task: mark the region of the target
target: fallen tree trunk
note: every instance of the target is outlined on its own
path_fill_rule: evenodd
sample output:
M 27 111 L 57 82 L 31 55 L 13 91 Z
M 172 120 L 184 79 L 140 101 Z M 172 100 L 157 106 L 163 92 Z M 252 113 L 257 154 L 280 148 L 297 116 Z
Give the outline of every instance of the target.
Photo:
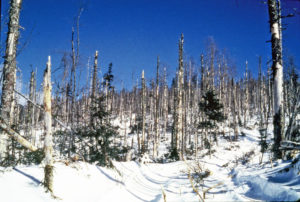
M 40 105 L 35 103 L 35 102 L 28 98 L 24 95 L 18 91 L 16 90 L 13 91 L 15 92 L 22 97 L 28 101 L 36 107 L 40 109 L 44 112 L 45 112 L 45 108 L 44 107 Z M 74 130 L 70 127 L 68 126 L 58 119 L 54 117 L 53 116 L 52 114 L 52 118 L 59 124 L 63 127 L 70 131 L 73 135 Z
M 281 145 L 279 149 L 282 150 L 300 150 L 300 143 L 298 142 L 287 141 L 283 141 L 282 140 Z
M 36 151 L 37 149 L 38 148 L 33 145 L 19 134 L 8 126 L 8 124 L 4 121 L 2 117 L 0 117 L 0 128 L 4 131 L 11 137 L 14 139 L 23 146 L 32 151 Z

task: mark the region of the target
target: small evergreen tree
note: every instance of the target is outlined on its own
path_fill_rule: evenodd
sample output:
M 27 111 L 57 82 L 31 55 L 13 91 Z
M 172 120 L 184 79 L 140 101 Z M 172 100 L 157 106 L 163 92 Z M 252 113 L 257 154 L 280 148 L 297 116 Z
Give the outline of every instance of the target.
M 223 107 L 216 95 L 213 90 L 209 90 L 203 95 L 202 100 L 201 102 L 200 100 L 199 107 L 200 111 L 204 112 L 204 113 L 209 121 L 207 122 L 210 122 L 206 124 L 208 124 L 212 127 L 214 127 L 216 126 L 216 122 L 221 122 L 225 120 L 225 118 L 222 111 Z
M 96 162 L 98 165 L 112 167 L 111 159 L 120 160 L 121 156 L 119 155 L 121 154 L 120 145 L 118 145 L 113 142 L 114 138 L 118 135 L 117 131 L 117 127 L 111 125 L 109 119 L 110 113 L 106 112 L 104 102 L 105 100 L 103 96 L 102 96 L 95 100 L 96 104 L 92 107 L 91 111 L 95 111 L 92 115 L 95 121 L 95 122 L 92 126 L 81 128 L 76 131 L 76 135 L 79 136 L 80 141 L 85 145 L 86 142 L 89 142 L 88 147 L 88 151 L 85 151 L 85 157 L 88 162 Z
M 217 122 L 221 122 L 225 120 L 225 118 L 222 111 L 223 110 L 223 106 L 220 102 L 213 90 L 208 90 L 203 96 L 201 101 L 199 103 L 199 110 L 205 115 L 205 119 L 199 123 L 198 128 L 203 128 L 209 131 L 216 128 L 217 126 Z M 209 142 L 206 137 L 204 139 L 205 146 L 211 153 L 211 139 Z M 214 132 L 214 139 L 217 143 L 217 139 L 216 132 Z
M 108 67 L 108 71 L 104 74 L 103 79 L 102 85 L 105 87 L 106 85 L 108 88 L 108 90 L 112 90 L 114 87 L 113 88 L 112 84 L 114 77 L 114 75 L 112 73 L 112 65 L 114 64 L 110 63 Z
M 123 157 L 124 152 L 126 152 L 126 149 L 120 145 L 122 143 L 117 143 L 113 141 L 118 135 L 117 129 L 119 128 L 112 125 L 110 119 L 111 115 L 111 111 L 107 111 L 107 99 L 106 95 L 102 94 L 92 100 L 90 107 L 92 121 L 90 125 L 83 127 L 79 127 L 74 130 L 73 134 L 76 138 L 75 139 L 81 144 L 76 144 L 75 143 L 76 147 L 73 152 L 83 154 L 85 160 L 92 163 L 95 162 L 99 165 L 104 166 L 112 167 L 113 166 L 111 162 L 112 159 L 119 160 Z M 112 65 L 110 63 L 108 71 L 104 76 L 104 82 L 101 84 L 107 87 L 108 92 L 113 89 L 112 82 L 114 77 L 111 70 Z M 62 132 L 58 131 L 55 136 L 58 136 Z M 64 147 L 64 143 L 58 146 L 60 147 Z M 61 149 L 62 153 L 68 152 Z
M 89 158 L 90 162 L 97 162 L 99 165 L 112 167 L 111 159 L 119 159 L 122 147 L 120 151 L 120 146 L 113 143 L 113 139 L 118 135 L 117 131 L 117 127 L 114 127 L 110 122 L 110 112 L 106 110 L 106 106 L 108 103 L 105 104 L 105 98 L 103 95 L 94 101 L 96 103 L 92 105 L 91 111 L 94 112 L 92 115 L 95 121 L 95 124 L 89 130 L 82 134 L 93 142 L 93 144 L 90 148 L 89 153 Z M 109 64 L 108 72 L 104 74 L 104 80 L 102 84 L 106 86 L 108 91 L 110 91 L 115 88 L 111 85 L 114 77 L 112 73 L 112 63 Z

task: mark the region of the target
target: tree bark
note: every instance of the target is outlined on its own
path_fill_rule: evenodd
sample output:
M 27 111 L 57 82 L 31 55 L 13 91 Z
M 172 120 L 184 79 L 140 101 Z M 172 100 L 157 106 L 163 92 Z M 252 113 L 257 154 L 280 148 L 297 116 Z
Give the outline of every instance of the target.
M 244 84 L 245 92 L 244 109 L 244 127 L 248 126 L 247 125 L 247 122 L 249 114 L 249 81 L 248 77 L 249 79 L 248 72 L 248 61 L 246 61 L 246 65 L 245 78 Z
M 142 153 L 146 152 L 145 151 L 145 129 L 146 113 L 146 87 L 144 73 L 144 69 L 142 72 L 142 101 L 141 99 L 142 103 L 142 139 L 141 143 L 142 147 Z
M 0 118 L 0 128 L 13 138 L 15 140 L 23 146 L 32 151 L 36 151 L 37 149 L 37 148 L 24 138 L 15 131 L 9 127 L 9 126 L 5 121 L 4 119 Z
M 159 134 L 158 120 L 159 118 L 159 57 L 157 57 L 156 81 L 155 96 L 155 112 L 154 129 L 155 133 L 154 142 L 153 154 L 154 158 L 156 158 L 158 154 Z
M 282 151 L 279 151 L 280 143 L 284 138 L 283 132 L 284 126 L 283 103 L 283 73 L 282 54 L 280 34 L 280 17 L 278 13 L 278 9 L 277 7 L 276 0 L 268 0 L 269 17 L 271 33 L 272 53 L 272 59 L 273 63 L 272 65 L 273 75 L 274 89 L 273 87 L 274 95 L 274 116 L 273 120 L 274 128 L 274 157 L 280 159 L 282 158 Z
M 30 128 L 31 136 L 31 143 L 34 145 L 36 145 L 36 139 L 35 116 L 35 107 L 32 103 L 28 101 L 27 103 L 28 107 L 28 117 L 29 119 L 28 124 Z M 33 101 L 34 103 L 36 102 L 35 98 L 36 90 L 36 85 L 35 72 L 33 71 L 31 72 L 30 85 L 30 90 L 29 99 Z
M 163 107 L 164 125 L 164 129 L 163 133 L 165 139 L 166 137 L 167 128 L 168 122 L 168 88 L 166 78 L 166 68 L 164 68 L 164 83 L 163 100 Z
M 10 3 L 9 20 L 8 27 L 8 31 L 6 43 L 6 48 L 4 60 L 3 75 L 3 81 L 1 103 L 0 114 L 2 118 L 6 121 L 9 127 L 13 119 L 13 113 L 14 105 L 13 107 L 14 95 L 14 90 L 16 79 L 16 57 L 17 45 L 19 37 L 19 22 L 20 12 L 22 0 L 11 0 Z M 6 156 L 7 152 L 7 135 L 3 131 L 0 135 L 0 160 Z
M 181 38 L 179 41 L 179 66 L 177 84 L 177 101 L 178 103 L 176 107 L 177 107 L 178 115 L 178 120 L 176 125 L 177 129 L 176 131 L 177 133 L 175 137 L 176 137 L 176 149 L 179 149 L 180 145 L 181 147 L 181 152 L 183 152 L 183 109 L 183 45 L 184 41 L 183 34 L 181 34 Z M 180 139 L 181 141 L 181 146 L 180 143 Z
M 49 55 L 46 69 L 44 73 L 44 106 L 45 112 L 44 116 L 45 132 L 45 141 L 44 145 L 45 161 L 45 168 L 44 172 L 45 176 L 44 183 L 45 187 L 51 192 L 53 192 L 53 159 L 52 154 L 53 150 L 52 135 L 52 126 L 51 105 L 51 93 L 52 89 L 51 82 L 51 59 Z
M 91 98 L 91 102 L 92 108 L 96 108 L 96 103 L 95 103 L 98 90 L 97 86 L 98 76 L 97 77 L 98 69 L 98 51 L 95 52 L 94 61 L 93 74 L 92 81 Z M 93 126 L 94 126 L 95 122 L 93 114 L 94 113 L 91 109 L 90 111 L 90 125 Z
M 258 96 L 259 100 L 258 98 L 258 103 L 260 118 L 260 127 L 263 127 L 264 125 L 263 108 L 263 94 L 262 96 L 263 86 L 262 77 L 261 66 L 262 60 L 260 55 L 259 60 L 259 64 L 258 81 Z

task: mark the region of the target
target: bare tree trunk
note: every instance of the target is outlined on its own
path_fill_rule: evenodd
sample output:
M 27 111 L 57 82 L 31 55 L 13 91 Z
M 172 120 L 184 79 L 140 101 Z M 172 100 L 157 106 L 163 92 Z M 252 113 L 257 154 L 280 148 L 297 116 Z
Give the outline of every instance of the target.
M 71 96 L 70 114 L 69 112 L 71 125 L 73 128 L 73 125 L 75 121 L 75 107 L 76 89 L 76 71 L 77 63 L 78 59 L 75 52 L 74 41 L 74 29 L 72 26 L 72 38 L 71 42 L 72 46 L 72 56 L 71 54 L 72 59 L 72 63 L 70 83 L 70 89 L 72 97 Z M 75 142 L 75 138 L 72 133 L 71 137 L 70 135 L 69 145 L 70 145 L 69 149 L 72 150 L 76 147 L 74 146 Z M 77 46 L 77 50 L 78 52 L 78 48 Z
M 273 111 L 274 107 L 274 99 L 273 99 L 274 97 L 272 89 L 273 89 L 273 82 L 271 76 L 272 76 L 271 69 L 272 68 L 268 68 L 268 90 L 267 88 L 268 92 L 268 117 L 272 117 L 270 116 L 272 115 L 274 110 Z
M 145 151 L 145 129 L 146 113 L 146 87 L 144 73 L 144 69 L 142 72 L 142 139 L 141 143 L 142 147 L 142 153 L 146 152 Z
M 284 137 L 283 131 L 284 127 L 283 101 L 283 73 L 282 54 L 280 34 L 280 17 L 278 13 L 278 9 L 277 7 L 276 0 L 268 0 L 269 16 L 270 26 L 272 37 L 271 35 L 272 49 L 272 58 L 273 62 L 272 67 L 273 73 L 274 89 L 273 87 L 274 93 L 274 116 L 273 120 L 274 128 L 274 154 L 275 158 L 282 158 L 282 151 L 278 149 L 280 148 L 280 143 Z
M 182 156 L 183 154 L 184 144 L 183 137 L 183 81 L 183 45 L 184 41 L 183 34 L 181 34 L 181 38 L 179 42 L 179 66 L 177 84 L 178 91 L 177 94 L 177 98 L 178 106 L 177 104 L 178 117 L 177 128 L 178 128 L 176 136 L 176 143 L 177 147 L 181 146 L 181 148 Z M 181 141 L 181 145 L 180 144 L 180 139 Z
M 197 80 L 195 88 L 195 92 L 193 98 L 194 106 L 192 114 L 194 118 L 193 117 L 194 122 L 192 124 L 194 125 L 193 130 L 194 139 L 195 149 L 195 159 L 197 159 L 198 155 L 198 124 L 200 121 L 200 113 L 198 109 L 199 97 L 197 96 L 200 96 L 201 89 L 199 89 L 199 85 L 198 84 L 199 80 L 197 77 Z M 202 73 L 202 67 L 201 69 L 201 75 Z M 200 84 L 200 88 L 201 86 L 203 84 Z M 202 77 L 201 80 L 202 82 Z
M 260 118 L 260 127 L 263 127 L 264 123 L 263 110 L 263 97 L 262 93 L 263 89 L 262 77 L 261 66 L 262 61 L 261 60 L 261 55 L 259 58 L 259 64 L 258 81 L 258 92 L 259 90 L 258 95 L 259 93 L 258 98 L 259 96 L 258 102 Z
M 237 105 L 237 101 L 236 101 L 237 99 L 236 86 L 233 79 L 232 78 L 231 84 L 232 82 L 231 87 L 232 87 L 231 91 L 232 95 L 232 113 L 234 125 L 234 138 L 236 142 L 238 139 L 238 123 L 237 110 L 238 112 Z
M 45 171 L 44 183 L 45 187 L 51 192 L 53 192 L 53 159 L 52 154 L 53 150 L 52 141 L 52 126 L 51 105 L 51 93 L 52 89 L 51 82 L 51 60 L 50 55 L 48 58 L 47 67 L 44 73 L 44 107 L 45 111 L 44 118 L 45 124 L 45 143 L 44 147 L 45 159 L 45 168 L 44 173 Z
M 31 126 L 30 128 L 31 136 L 31 143 L 34 145 L 36 145 L 36 136 L 35 119 L 35 106 L 30 102 L 28 102 L 28 107 L 29 109 L 28 114 L 29 120 L 28 124 L 32 125 Z M 36 90 L 36 85 L 35 72 L 33 71 L 31 72 L 30 85 L 30 90 L 29 99 L 33 101 L 34 103 L 36 102 L 35 98 Z
M 13 138 L 15 140 L 23 146 L 32 151 L 36 151 L 37 149 L 37 148 L 25 139 L 15 131 L 8 126 L 8 123 L 4 122 L 6 121 L 0 117 L 0 128 Z
M 14 105 L 13 107 L 14 94 L 14 90 L 16 79 L 16 57 L 17 45 L 19 37 L 19 19 L 22 0 L 11 0 L 10 3 L 9 20 L 8 27 L 8 31 L 6 43 L 6 48 L 4 60 L 3 75 L 3 81 L 1 103 L 1 110 L 0 108 L 1 117 L 10 125 L 13 119 L 13 113 Z M 6 156 L 7 151 L 7 135 L 1 131 L 0 138 L 0 160 Z
M 187 117 L 188 117 L 185 125 L 185 129 L 188 130 L 188 144 L 190 145 L 192 140 L 191 136 L 192 132 L 191 132 L 193 128 L 193 115 L 192 110 L 193 112 L 192 91 L 192 82 L 191 84 L 192 76 L 192 62 L 190 62 L 189 69 L 188 89 L 188 94 L 186 104 L 187 102 Z
M 93 74 L 92 81 L 91 98 L 91 102 L 92 108 L 96 108 L 96 102 L 95 104 L 97 92 L 98 91 L 97 86 L 98 81 L 97 83 L 98 76 L 97 78 L 98 68 L 98 51 L 95 52 L 94 61 Z M 94 113 L 91 109 L 90 112 L 90 125 L 93 126 L 94 126 L 95 123 L 93 122 L 95 121 L 94 118 L 93 113 Z
M 172 130 L 171 145 L 172 149 L 178 149 L 177 139 L 178 139 L 178 107 L 178 98 L 177 93 L 178 95 L 178 89 L 176 83 L 178 83 L 178 72 L 176 72 L 176 75 L 174 84 L 175 84 L 172 90 L 173 102 L 173 126 Z
M 201 74 L 200 89 L 201 94 L 203 94 L 204 90 L 205 88 L 206 90 L 205 80 L 205 76 L 204 61 L 204 56 L 202 53 L 200 57 L 201 65 L 200 70 Z
M 247 122 L 249 114 L 249 88 L 248 84 L 249 86 L 248 73 L 248 61 L 246 61 L 246 65 L 245 78 L 244 84 L 245 92 L 244 109 L 244 127 L 246 127 L 247 126 Z
M 165 139 L 166 135 L 168 120 L 168 88 L 166 78 L 166 68 L 164 68 L 164 84 L 163 99 L 164 97 L 163 102 L 163 106 L 164 122 L 164 130 L 163 135 L 164 133 L 164 137 Z
M 153 154 L 154 158 L 156 158 L 158 154 L 158 150 L 159 138 L 159 129 L 158 125 L 159 113 L 159 57 L 157 57 L 157 64 L 156 81 L 155 98 L 155 113 L 154 128 L 155 132 L 154 143 Z
M 216 48 L 214 43 L 213 41 L 210 45 L 210 67 L 209 74 L 210 74 L 208 78 L 210 81 L 210 87 L 214 92 L 215 88 L 215 74 L 214 67 L 215 53 L 216 49 L 215 51 Z

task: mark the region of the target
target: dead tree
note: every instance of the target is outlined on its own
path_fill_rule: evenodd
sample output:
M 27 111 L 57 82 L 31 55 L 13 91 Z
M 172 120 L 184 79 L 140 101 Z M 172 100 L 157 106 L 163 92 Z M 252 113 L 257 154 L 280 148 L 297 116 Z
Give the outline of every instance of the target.
M 261 68 L 262 60 L 260 55 L 259 59 L 259 63 L 258 80 L 258 104 L 260 119 L 260 127 L 263 127 L 264 123 L 263 110 L 263 95 L 262 90 L 263 92 L 262 74 Z
M 52 89 L 51 82 L 51 59 L 49 55 L 46 69 L 44 73 L 44 81 L 43 85 L 44 93 L 44 108 L 45 112 L 44 113 L 45 135 L 44 149 L 45 157 L 45 164 L 44 175 L 45 173 L 44 180 L 44 184 L 47 189 L 51 192 L 53 192 L 53 159 L 52 154 L 53 150 L 52 141 L 52 125 L 51 104 L 51 93 Z
M 35 125 L 35 107 L 32 103 L 28 101 L 28 120 L 29 118 L 28 123 L 30 126 L 31 139 L 31 143 L 34 145 L 36 145 L 36 128 L 34 127 Z M 34 102 L 36 102 L 36 85 L 35 72 L 33 71 L 32 70 L 31 75 L 29 88 L 30 92 L 29 95 L 29 99 L 33 101 Z
M 244 127 L 248 126 L 247 125 L 247 122 L 249 114 L 249 84 L 248 67 L 248 62 L 246 59 L 246 68 L 245 72 L 244 89 L 245 94 L 244 107 Z
M 1 103 L 0 114 L 3 119 L 7 122 L 9 127 L 13 119 L 14 99 L 14 91 L 16 79 L 16 55 L 17 47 L 19 36 L 19 22 L 20 12 L 22 0 L 11 0 L 10 3 L 8 30 L 6 44 L 6 49 L 4 58 L 3 77 L 3 81 Z M 0 160 L 6 156 L 7 151 L 7 135 L 4 133 L 0 133 Z
M 142 72 L 142 96 L 141 100 L 142 104 L 141 102 L 142 112 L 142 136 L 141 147 L 142 153 L 145 153 L 145 130 L 146 114 L 146 86 L 145 82 L 144 69 Z
M 165 139 L 166 138 L 166 134 L 168 122 L 168 87 L 166 79 L 166 68 L 164 68 L 164 82 L 163 99 L 163 109 L 164 129 L 163 133 Z
M 280 34 L 280 17 L 278 11 L 276 0 L 268 0 L 269 18 L 271 34 L 272 54 L 272 59 L 273 63 L 272 65 L 273 75 L 274 89 L 273 87 L 274 95 L 274 115 L 273 119 L 274 129 L 274 154 L 275 158 L 282 158 L 282 151 L 279 151 L 280 143 L 284 138 L 283 130 L 284 128 L 283 100 L 283 71 L 282 56 L 282 52 Z
M 177 91 L 175 96 L 174 97 L 176 96 L 175 102 L 177 102 L 175 108 L 174 107 L 175 112 L 174 123 L 175 121 L 174 128 L 175 136 L 174 134 L 175 140 L 175 149 L 178 151 L 181 146 L 181 149 L 183 149 L 183 44 L 184 42 L 183 34 L 181 34 L 181 37 L 179 41 L 179 61 L 178 59 L 179 64 L 177 80 Z M 180 141 L 182 144 L 182 145 L 180 145 Z M 183 152 L 183 151 L 184 150 L 180 151 Z
M 231 84 L 232 102 L 232 114 L 234 129 L 234 138 L 236 142 L 238 139 L 238 122 L 237 109 L 238 111 L 237 106 L 237 100 L 236 85 L 233 78 L 232 77 Z
M 98 75 L 97 77 L 98 71 L 98 51 L 95 52 L 94 61 L 93 74 L 92 79 L 91 96 L 91 102 L 92 108 L 96 109 L 96 101 L 98 90 L 98 85 L 97 87 L 98 79 Z M 94 113 L 91 109 L 90 112 L 90 125 L 93 126 L 95 122 L 93 114 Z
M 32 151 L 36 151 L 37 149 L 37 148 L 24 138 L 18 133 L 12 129 L 10 127 L 8 123 L 6 123 L 6 121 L 0 117 L 0 126 L 1 130 L 2 130 L 12 138 L 22 145 L 23 146 L 28 149 Z
M 159 141 L 158 143 L 159 137 L 159 128 L 158 124 L 159 114 L 159 57 L 157 57 L 157 61 L 156 78 L 155 95 L 155 112 L 154 129 L 155 135 L 154 139 L 153 156 L 156 157 L 157 157 L 158 152 L 157 148 L 158 148 Z

